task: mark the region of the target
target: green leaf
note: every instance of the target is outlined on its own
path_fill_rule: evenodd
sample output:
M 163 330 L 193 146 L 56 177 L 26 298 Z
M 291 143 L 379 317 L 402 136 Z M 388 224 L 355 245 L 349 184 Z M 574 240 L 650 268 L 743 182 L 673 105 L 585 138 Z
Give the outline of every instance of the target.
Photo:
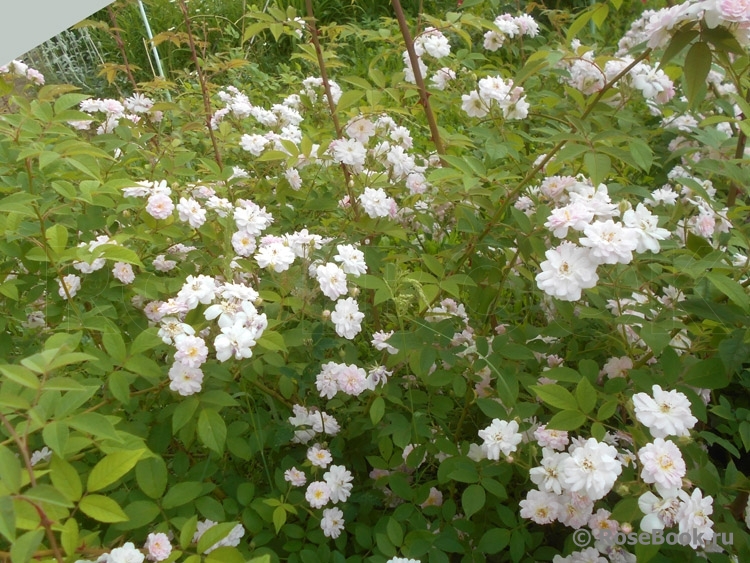
M 89 475 L 87 483 L 87 490 L 91 492 L 103 489 L 117 481 L 130 471 L 146 452 L 148 450 L 142 449 L 136 450 L 124 450 L 111 453 L 107 455 L 94 466 Z
M 173 413 L 172 418 L 172 431 L 174 435 L 189 422 L 193 417 L 200 403 L 198 399 L 194 397 L 189 397 L 178 404 Z
M 620 403 L 616 400 L 611 400 L 602 404 L 599 409 L 597 413 L 597 420 L 604 421 L 608 419 L 615 414 Z
M 592 14 L 591 18 L 594 23 L 599 30 L 601 28 L 609 13 L 609 6 L 604 3 L 598 3 Z
M 403 553 L 411 558 L 417 558 L 429 552 L 437 537 L 437 536 L 430 531 L 426 530 L 413 530 L 406 535 L 404 543 Z
M 257 344 L 270 351 L 279 351 L 286 352 L 287 350 L 283 337 L 280 333 L 273 331 L 266 330 L 257 341 Z
M 161 512 L 159 507 L 155 502 L 148 500 L 138 500 L 131 503 L 124 507 L 124 511 L 128 518 L 128 522 L 119 524 L 117 528 L 130 530 L 147 526 L 154 522 L 159 516 Z
M 710 358 L 699 361 L 691 366 L 684 377 L 684 382 L 689 385 L 700 388 L 709 389 L 719 389 L 728 386 L 730 382 L 730 378 L 726 371 L 722 361 L 718 358 Z
M 161 497 L 166 489 L 168 478 L 167 465 L 161 457 L 150 457 L 140 460 L 136 467 L 136 476 L 137 482 L 141 491 L 151 498 L 156 499 Z
M 69 437 L 69 429 L 66 423 L 58 421 L 52 421 L 45 426 L 42 431 L 42 435 L 45 443 L 48 447 L 60 457 L 64 456 L 65 450 Z
M 689 104 L 690 109 L 696 107 L 705 95 L 706 91 L 706 80 L 711 68 L 712 58 L 712 53 L 710 48 L 707 43 L 701 41 L 693 44 L 686 55 L 683 69 L 684 77 L 685 91 Z
M 16 539 L 13 543 L 10 549 L 11 563 L 27 563 L 33 556 L 40 544 L 45 533 L 44 529 L 38 529 L 26 533 Z
M 75 158 L 66 158 L 66 162 L 67 162 L 72 166 L 86 175 L 95 180 L 100 180 L 99 174 L 98 174 L 80 160 Z
M 58 355 L 51 361 L 48 367 L 48 372 L 68 365 L 89 361 L 96 360 L 95 356 L 89 354 L 78 352 L 71 352 Z
M 544 372 L 545 377 L 558 381 L 577 383 L 581 379 L 581 375 L 575 370 L 568 367 L 561 366 L 550 369 Z
M 653 152 L 647 143 L 639 139 L 633 138 L 629 142 L 629 150 L 635 161 L 644 172 L 649 172 L 653 162 Z
M 587 420 L 586 416 L 581 412 L 577 410 L 563 410 L 552 417 L 546 426 L 552 429 L 571 431 L 580 428 Z
M 534 359 L 535 357 L 532 351 L 527 347 L 519 344 L 507 343 L 497 348 L 497 352 L 504 358 L 512 360 L 527 360 Z
M 646 321 L 641 324 L 643 325 L 638 331 L 639 335 L 654 354 L 654 356 L 659 356 L 666 346 L 668 346 L 672 338 L 669 330 L 662 325 Z
M 21 365 L 0 365 L 0 372 L 8 379 L 26 387 L 33 389 L 39 389 L 40 385 L 38 376 L 28 368 Z
M 611 169 L 611 158 L 605 154 L 596 152 L 587 152 L 584 156 L 584 166 L 595 186 L 605 181 Z
M 218 542 L 227 537 L 236 526 L 236 522 L 230 522 L 226 523 L 219 523 L 207 529 L 198 541 L 197 551 L 204 554 L 206 550 L 209 549 Z M 278 507 L 284 514 L 286 517 L 286 512 L 282 507 Z
M 414 491 L 404 473 L 393 472 L 388 478 L 388 484 L 395 495 L 400 498 L 406 501 L 411 501 L 414 495 Z
M 113 244 L 105 244 L 96 248 L 96 251 L 99 252 L 101 257 L 116 262 L 122 262 L 143 267 L 143 264 L 138 256 L 134 251 L 122 246 Z
M 83 491 L 81 480 L 77 470 L 69 463 L 57 455 L 53 455 L 50 465 L 50 478 L 55 488 L 72 501 L 77 501 L 81 498 Z
M 212 551 L 206 555 L 205 560 L 206 563 L 246 563 L 245 558 L 236 547 L 222 546 Z
M 336 106 L 336 112 L 338 113 L 343 111 L 357 103 L 364 96 L 364 92 L 360 90 L 349 90 L 342 93 Z
M 588 379 L 582 378 L 579 382 L 576 388 L 576 398 L 581 411 L 585 414 L 590 413 L 595 407 L 597 399 L 597 392 Z
M 164 509 L 169 509 L 184 505 L 192 501 L 202 494 L 202 490 L 201 483 L 197 482 L 182 482 L 172 486 L 163 498 L 162 505 Z
M 124 363 L 126 356 L 126 345 L 122 335 L 118 332 L 110 331 L 102 332 L 102 343 L 107 353 L 109 354 L 115 365 L 121 365 Z
M 383 417 L 385 412 L 385 400 L 381 397 L 376 397 L 370 407 L 369 413 L 371 421 L 374 425 L 378 424 Z
M 91 412 L 92 413 L 81 413 L 72 417 L 67 420 L 68 425 L 73 428 L 82 432 L 101 438 L 111 439 L 118 442 L 121 441 L 117 433 L 109 420 L 104 416 L 100 414 Z
M 498 553 L 506 548 L 510 540 L 510 531 L 506 529 L 493 528 L 484 533 L 477 547 L 480 553 L 493 554 Z
M 205 446 L 221 455 L 223 452 L 227 434 L 226 424 L 220 415 L 214 409 L 203 409 L 199 416 L 197 429 L 199 438 Z
M 58 223 L 46 229 L 46 235 L 48 244 L 51 250 L 58 256 L 63 253 L 67 246 L 68 234 L 67 229 L 62 225 Z
M 396 547 L 400 547 L 402 545 L 404 537 L 403 529 L 402 527 L 395 518 L 391 517 L 388 520 L 386 527 L 386 531 L 388 538 L 392 544 Z
M 437 352 L 434 348 L 427 346 L 421 346 L 414 350 L 412 354 L 409 355 L 409 365 L 415 376 L 422 377 L 427 376 L 437 357 Z
M 86 94 L 76 93 L 65 93 L 57 98 L 54 103 L 54 113 L 57 114 L 65 110 L 78 105 L 83 100 L 90 98 L 90 96 Z
M 722 293 L 728 297 L 733 303 L 739 306 L 742 310 L 746 312 L 750 311 L 750 297 L 742 285 L 725 275 L 714 272 L 708 272 L 706 275 L 707 279 Z
M 128 370 L 144 378 L 153 384 L 158 384 L 159 380 L 163 377 L 163 368 L 152 359 L 140 354 L 136 354 L 128 358 L 124 366 Z
M 22 485 L 22 477 L 21 462 L 11 450 L 5 446 L 0 445 L 0 480 L 9 492 L 18 493 Z
M 5 283 L 0 284 L 0 294 L 1 294 L 15 301 L 18 301 L 19 297 L 17 285 L 13 281 L 3 282 Z
M 504 501 L 508 499 L 507 491 L 504 485 L 495 480 L 488 478 L 482 478 L 481 483 L 482 487 L 488 492 L 495 496 L 499 499 Z
M 73 503 L 69 500 L 59 491 L 51 485 L 45 484 L 40 484 L 24 491 L 24 497 L 41 503 L 45 503 L 57 506 L 68 507 L 72 507 Z
M 132 381 L 137 376 L 124 371 L 113 371 L 107 379 L 107 385 L 113 397 L 123 405 L 127 405 L 130 401 L 130 385 Z
M 83 497 L 78 506 L 81 511 L 88 516 L 100 522 L 107 523 L 125 522 L 129 519 L 117 502 L 110 498 L 96 494 L 92 494 Z
M 273 510 L 272 519 L 277 536 L 286 522 L 287 516 L 287 512 L 282 506 L 278 506 Z
M 468 458 L 462 457 L 451 457 L 444 460 L 438 467 L 438 483 L 443 484 L 452 480 L 464 483 L 475 483 L 479 482 L 479 476 L 476 467 L 476 463 Z
M 69 518 L 63 527 L 61 533 L 60 542 L 66 555 L 70 556 L 74 556 L 80 544 L 79 541 L 79 528 L 75 518 Z
M 445 272 L 442 263 L 434 256 L 427 254 L 421 256 L 422 262 L 426 265 L 429 270 L 439 278 L 444 277 Z
M 750 344 L 745 342 L 746 329 L 739 329 L 732 332 L 731 336 L 722 340 L 718 347 L 719 355 L 728 372 L 733 373 L 739 371 L 744 363 L 750 360 Z
M 684 28 L 677 31 L 672 37 L 663 54 L 659 64 L 659 68 L 663 68 L 689 44 L 694 39 L 698 36 L 699 32 L 697 30 Z M 690 28 L 694 24 L 690 21 Z
M 180 535 L 179 542 L 180 548 L 184 550 L 190 545 L 197 529 L 197 521 L 198 517 L 197 514 L 188 519 L 183 525 L 180 531 Z
M 34 209 L 33 203 L 39 200 L 39 196 L 35 196 L 21 191 L 19 191 L 10 195 L 0 199 L 0 212 L 7 212 L 16 213 L 23 216 L 36 217 Z
M 578 16 L 573 22 L 570 26 L 566 35 L 566 42 L 570 43 L 575 37 L 585 26 L 591 19 L 593 13 L 591 9 L 587 9 Z
M 130 352 L 131 355 L 139 354 L 159 346 L 162 342 L 158 336 L 158 328 L 154 327 L 150 327 L 139 334 L 132 342 Z
M 556 384 L 549 384 L 547 385 L 539 385 L 531 386 L 530 389 L 545 403 L 559 409 L 567 409 L 576 410 L 578 407 L 578 403 L 574 396 L 566 389 Z
M 476 484 L 472 484 L 465 489 L 462 495 L 462 505 L 466 518 L 469 518 L 483 508 L 486 501 L 486 496 L 484 488 Z
M 0 496 L 0 534 L 6 538 L 11 543 L 15 541 L 16 523 L 15 512 L 12 498 L 9 496 Z

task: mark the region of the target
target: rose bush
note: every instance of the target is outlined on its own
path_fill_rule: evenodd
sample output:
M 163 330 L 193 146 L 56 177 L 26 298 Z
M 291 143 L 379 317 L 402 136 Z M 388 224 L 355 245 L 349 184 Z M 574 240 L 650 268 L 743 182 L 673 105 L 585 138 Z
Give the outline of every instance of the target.
M 747 367 L 750 355 L 746 203 L 750 28 L 739 3 L 709 0 L 643 13 L 616 45 L 588 45 L 587 23 L 602 27 L 615 4 L 598 4 L 581 13 L 562 37 L 528 14 L 501 13 L 475 2 L 439 17 L 425 16 L 413 39 L 395 19 L 376 31 L 347 26 L 316 27 L 293 12 L 250 13 L 245 42 L 260 33 L 303 38 L 282 96 L 241 82 L 242 73 L 186 75 L 168 102 L 156 83 L 120 99 L 100 99 L 52 84 L 18 61 L 2 68 L 5 99 L 0 121 L 0 223 L 2 319 L 0 405 L 0 533 L 4 557 L 13 561 L 328 561 L 667 561 L 679 558 L 741 561 L 748 557 L 750 414 Z M 364 75 L 354 75 L 342 61 L 352 41 L 377 53 Z M 633 541 L 641 533 L 662 534 L 663 542 Z M 183 2 L 188 44 L 193 45 L 188 8 Z

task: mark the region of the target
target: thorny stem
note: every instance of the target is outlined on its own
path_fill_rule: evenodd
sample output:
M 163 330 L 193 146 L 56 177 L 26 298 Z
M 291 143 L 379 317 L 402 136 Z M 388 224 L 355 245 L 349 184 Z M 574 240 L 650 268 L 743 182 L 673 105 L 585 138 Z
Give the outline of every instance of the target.
M 567 141 L 563 140 L 557 143 L 546 156 L 519 181 L 507 195 L 490 218 L 485 228 L 475 239 L 470 242 L 449 275 L 455 274 L 458 269 L 469 259 L 477 245 L 481 241 L 494 229 L 496 223 L 505 213 L 508 207 L 525 187 L 553 158 L 565 145 Z M 608 82 L 604 86 L 593 98 L 580 116 L 580 120 L 584 120 L 593 110 L 604 95 L 608 91 L 633 68 L 651 54 L 650 48 L 645 51 Z
M 313 45 L 315 49 L 322 80 L 332 119 L 335 128 L 337 139 L 343 138 L 343 133 L 336 110 L 336 105 L 334 102 L 323 54 L 319 40 L 317 27 L 312 4 L 312 0 L 306 0 L 305 4 L 308 20 L 308 25 Z M 349 202 L 354 213 L 354 219 L 358 219 L 358 207 L 352 191 L 352 179 L 348 167 L 343 163 L 340 164 L 344 175 Z
M 429 96 L 419 66 L 419 61 L 405 16 L 401 5 L 400 0 L 392 0 L 392 5 L 398 21 L 401 33 L 404 39 L 412 68 L 415 80 L 420 96 L 420 102 L 424 109 L 430 130 L 432 140 L 439 155 L 445 154 L 437 123 L 429 101 Z
M 179 0 L 179 5 L 182 12 L 186 28 L 192 60 L 193 60 L 200 85 L 204 104 L 206 125 L 213 146 L 215 159 L 220 168 L 223 168 L 222 161 L 218 145 L 211 123 L 211 117 L 212 113 L 211 108 L 210 98 L 204 74 L 198 59 L 196 48 L 191 28 L 191 23 L 186 4 L 184 0 Z
M 18 448 L 29 476 L 29 483 L 33 488 L 37 485 L 36 479 L 29 454 L 26 440 L 18 434 L 13 426 L 4 414 L 0 413 L 0 420 L 16 444 Z M 52 523 L 43 508 L 29 499 L 24 499 L 21 494 L 19 497 L 31 504 L 37 512 L 40 518 L 40 522 L 44 528 L 51 548 L 52 553 L 58 563 L 63 563 L 64 559 L 63 555 L 57 542 L 52 529 Z
M 118 49 L 123 59 L 124 64 L 127 76 L 133 88 L 134 93 L 138 91 L 138 86 L 132 73 L 130 65 L 117 22 L 116 15 L 110 4 L 107 8 L 108 13 L 112 26 L 111 30 Z

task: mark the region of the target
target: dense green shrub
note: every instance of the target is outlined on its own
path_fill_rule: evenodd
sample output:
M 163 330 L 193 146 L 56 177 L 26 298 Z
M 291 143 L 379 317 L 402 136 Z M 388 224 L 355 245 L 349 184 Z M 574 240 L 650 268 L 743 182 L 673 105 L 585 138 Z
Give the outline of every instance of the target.
M 748 28 L 722 5 L 703 13 L 690 3 L 635 23 L 618 44 L 605 34 L 616 4 L 595 4 L 560 29 L 538 28 L 533 18 L 465 1 L 465 10 L 422 15 L 413 41 L 405 40 L 395 20 L 381 18 L 379 30 L 350 23 L 320 29 L 320 51 L 291 12 L 252 12 L 241 38 L 219 36 L 219 52 L 201 53 L 202 19 L 191 1 L 182 46 L 190 66 L 121 99 L 101 99 L 70 86 L 48 84 L 20 62 L 3 69 L 0 126 L 0 462 L 0 551 L 12 561 L 173 561 L 198 562 L 429 561 L 743 561 L 749 557 L 747 459 L 750 452 L 747 186 Z M 221 44 L 243 49 L 255 38 L 287 42 L 295 50 L 276 75 L 237 63 Z M 407 61 L 421 55 L 424 89 Z

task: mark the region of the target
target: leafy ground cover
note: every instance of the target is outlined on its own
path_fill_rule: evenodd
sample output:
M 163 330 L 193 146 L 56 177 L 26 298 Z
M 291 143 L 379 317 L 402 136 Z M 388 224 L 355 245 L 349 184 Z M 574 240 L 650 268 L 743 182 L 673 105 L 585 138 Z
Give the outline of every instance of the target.
M 748 559 L 748 454 L 750 450 L 747 180 L 750 14 L 743 0 L 691 2 L 643 13 L 618 36 L 606 33 L 622 22 L 618 3 L 596 4 L 572 17 L 470 1 L 411 19 L 393 1 L 394 17 L 369 27 L 350 22 L 316 26 L 311 5 L 248 10 L 238 49 L 260 38 L 291 47 L 288 63 L 275 76 L 228 52 L 210 52 L 196 6 L 177 0 L 175 40 L 189 64 L 164 80 L 141 82 L 122 63 L 104 68 L 134 89 L 111 99 L 54 83 L 19 60 L 3 67 L 0 125 L 0 328 L 0 552 L 13 563 L 31 561 L 340 562 L 554 561 L 742 561 Z

